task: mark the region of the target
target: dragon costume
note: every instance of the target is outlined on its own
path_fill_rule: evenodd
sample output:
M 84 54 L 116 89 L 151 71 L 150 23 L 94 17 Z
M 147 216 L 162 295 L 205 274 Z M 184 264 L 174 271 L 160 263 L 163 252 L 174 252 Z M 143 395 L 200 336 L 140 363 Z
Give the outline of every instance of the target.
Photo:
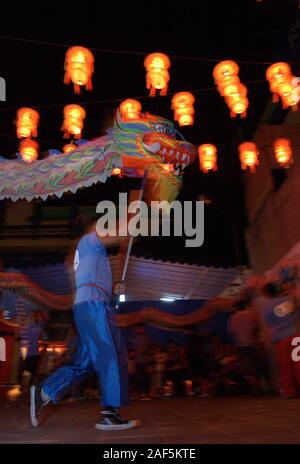
M 45 200 L 52 195 L 60 197 L 66 192 L 70 191 L 74 193 L 80 188 L 89 186 L 98 182 L 105 182 L 112 173 L 115 167 L 122 168 L 124 175 L 134 177 L 141 177 L 147 169 L 149 179 L 155 180 L 154 190 L 157 199 L 171 201 L 177 196 L 180 186 L 182 173 L 187 165 L 193 162 L 196 156 L 196 148 L 188 142 L 176 140 L 176 131 L 173 123 L 166 119 L 146 113 L 142 114 L 138 120 L 123 120 L 118 109 L 113 126 L 107 130 L 106 135 L 84 143 L 73 151 L 68 153 L 54 152 L 45 158 L 29 163 L 25 162 L 20 158 L 12 160 L 0 158 L 0 199 L 9 198 L 15 201 L 22 199 L 30 201 L 36 197 Z M 169 163 L 174 169 L 166 170 L 162 167 Z

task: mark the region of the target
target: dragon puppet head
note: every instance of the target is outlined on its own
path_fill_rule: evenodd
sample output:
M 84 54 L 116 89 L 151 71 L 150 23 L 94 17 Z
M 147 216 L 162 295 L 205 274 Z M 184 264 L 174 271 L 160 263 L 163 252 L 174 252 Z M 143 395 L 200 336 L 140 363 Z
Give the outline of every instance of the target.
M 122 167 L 126 176 L 142 176 L 147 169 L 148 178 L 156 181 L 154 189 L 157 193 L 151 197 L 172 201 L 177 195 L 179 191 L 181 183 L 181 177 L 185 168 L 195 160 L 197 151 L 195 146 L 187 142 L 177 140 L 176 137 L 177 132 L 173 123 L 167 119 L 146 113 L 140 114 L 138 119 L 123 119 L 118 109 L 115 120 L 114 125 L 107 133 L 113 140 L 114 151 L 122 154 Z
M 195 146 L 185 141 L 176 140 L 176 134 L 177 132 L 173 123 L 167 119 L 146 113 L 141 114 L 139 119 L 129 120 L 123 120 L 118 109 L 113 128 L 108 131 L 117 142 L 119 152 L 123 154 L 124 158 L 123 167 L 126 168 L 134 167 L 136 161 L 136 157 L 150 163 L 168 165 L 173 167 L 172 171 L 176 176 L 180 176 L 186 167 L 194 161 L 196 156 L 197 151 Z M 131 162 L 127 157 L 131 157 Z

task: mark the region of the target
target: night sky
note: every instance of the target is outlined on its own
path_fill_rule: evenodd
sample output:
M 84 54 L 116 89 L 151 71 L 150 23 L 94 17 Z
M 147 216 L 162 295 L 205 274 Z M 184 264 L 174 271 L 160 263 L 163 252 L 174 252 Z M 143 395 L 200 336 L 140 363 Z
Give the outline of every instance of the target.
M 185 1 L 183 2 L 82 2 L 80 7 L 77 2 L 12 2 L 1 16 L 0 44 L 1 48 L 1 75 L 7 82 L 7 102 L 0 102 L 0 150 L 3 157 L 14 154 L 18 144 L 13 123 L 17 109 L 23 106 L 38 107 L 40 122 L 38 139 L 42 152 L 52 148 L 61 148 L 64 143 L 60 129 L 62 122 L 62 109 L 67 104 L 80 102 L 87 112 L 83 136 L 88 139 L 101 135 L 111 123 L 114 111 L 120 100 L 131 97 L 141 97 L 143 110 L 172 119 L 171 102 L 172 96 L 149 98 L 145 84 L 144 55 L 158 50 L 171 56 L 169 93 L 186 90 L 194 91 L 196 116 L 194 127 L 179 128 L 185 138 L 193 144 L 212 143 L 218 147 L 218 172 L 206 175 L 200 173 L 197 161 L 187 169 L 180 198 L 194 200 L 201 194 L 213 199 L 212 205 L 205 208 L 205 245 L 198 249 L 185 249 L 181 239 L 143 239 L 136 244 L 134 253 L 153 257 L 216 265 L 242 264 L 248 262 L 242 237 L 246 222 L 243 198 L 243 180 L 236 146 L 252 136 L 270 96 L 267 82 L 250 83 L 265 80 L 266 62 L 274 62 L 283 59 L 287 34 L 299 12 L 296 1 L 229 1 Z M 247 119 L 230 118 L 227 106 L 214 87 L 212 72 L 216 60 L 233 59 L 240 64 L 240 80 L 247 84 L 250 106 Z M 95 57 L 95 71 L 92 92 L 83 91 L 80 96 L 74 95 L 72 87 L 63 84 L 63 68 L 66 49 L 73 45 L 81 45 L 92 49 Z M 65 195 L 60 203 L 94 204 L 96 198 L 109 198 L 122 191 L 138 185 L 137 181 L 123 180 L 112 178 L 104 185 L 97 185 L 74 195 Z M 28 41 L 10 40 L 5 37 L 30 39 Z M 108 49 L 116 53 L 93 50 L 93 49 Z M 133 53 L 120 53 L 116 51 L 127 51 Z M 105 104 L 98 101 L 109 100 Z M 49 42 L 43 44 L 34 41 Z

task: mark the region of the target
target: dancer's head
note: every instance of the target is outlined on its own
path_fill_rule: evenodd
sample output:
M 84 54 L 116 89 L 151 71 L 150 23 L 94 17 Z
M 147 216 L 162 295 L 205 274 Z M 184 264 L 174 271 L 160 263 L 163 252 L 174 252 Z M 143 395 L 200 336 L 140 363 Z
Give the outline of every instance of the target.
M 95 230 L 96 224 L 96 219 L 91 216 L 84 214 L 80 214 L 82 215 L 77 216 L 75 220 L 75 222 L 74 233 L 75 237 L 80 237 L 87 233 L 91 232 Z

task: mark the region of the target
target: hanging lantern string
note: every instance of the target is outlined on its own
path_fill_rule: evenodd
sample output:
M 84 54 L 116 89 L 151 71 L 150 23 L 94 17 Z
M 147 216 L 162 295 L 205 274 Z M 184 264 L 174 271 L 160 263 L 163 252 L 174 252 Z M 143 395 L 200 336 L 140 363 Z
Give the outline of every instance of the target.
M 76 104 L 85 106 L 86 105 L 92 105 L 110 103 L 119 103 L 123 101 L 129 97 L 123 97 L 121 98 L 110 99 L 100 100 L 93 100 L 76 102 Z M 35 105 L 30 105 L 30 108 L 37 109 L 45 109 L 50 108 L 63 107 L 69 103 L 64 102 L 64 103 L 49 104 Z M 209 87 L 197 89 L 189 90 L 187 91 L 193 93 L 198 93 L 210 91 L 215 91 L 217 87 Z M 146 95 L 136 96 L 130 97 L 131 99 L 140 100 L 149 100 L 147 99 L 153 100 L 153 97 Z M 256 80 L 254 81 L 245 82 L 245 85 L 252 85 L 256 84 L 267 83 L 266 80 Z M 6 108 L 0 108 L 0 112 L 11 111 L 15 111 L 20 107 L 10 107 Z M 176 91 L 172 92 L 168 92 L 165 96 L 173 96 L 178 92 Z
M 67 44 L 55 42 L 47 41 L 43 41 L 29 38 L 8 36 L 0 34 L 0 39 L 9 40 L 19 42 L 24 42 L 31 43 L 44 46 L 52 46 L 64 48 L 69 48 L 74 44 Z M 95 52 L 111 54 L 122 54 L 126 55 L 147 56 L 148 54 L 147 52 L 124 50 L 118 50 L 102 48 L 88 47 L 91 51 Z M 203 57 L 187 56 L 175 55 L 169 54 L 168 56 L 173 59 L 193 61 L 218 63 L 225 58 L 213 58 Z M 274 61 L 268 61 L 240 60 L 235 58 L 235 60 L 242 64 L 257 65 L 270 65 L 274 63 Z M 290 62 L 291 65 L 299 65 L 300 63 L 299 61 L 297 62 Z

